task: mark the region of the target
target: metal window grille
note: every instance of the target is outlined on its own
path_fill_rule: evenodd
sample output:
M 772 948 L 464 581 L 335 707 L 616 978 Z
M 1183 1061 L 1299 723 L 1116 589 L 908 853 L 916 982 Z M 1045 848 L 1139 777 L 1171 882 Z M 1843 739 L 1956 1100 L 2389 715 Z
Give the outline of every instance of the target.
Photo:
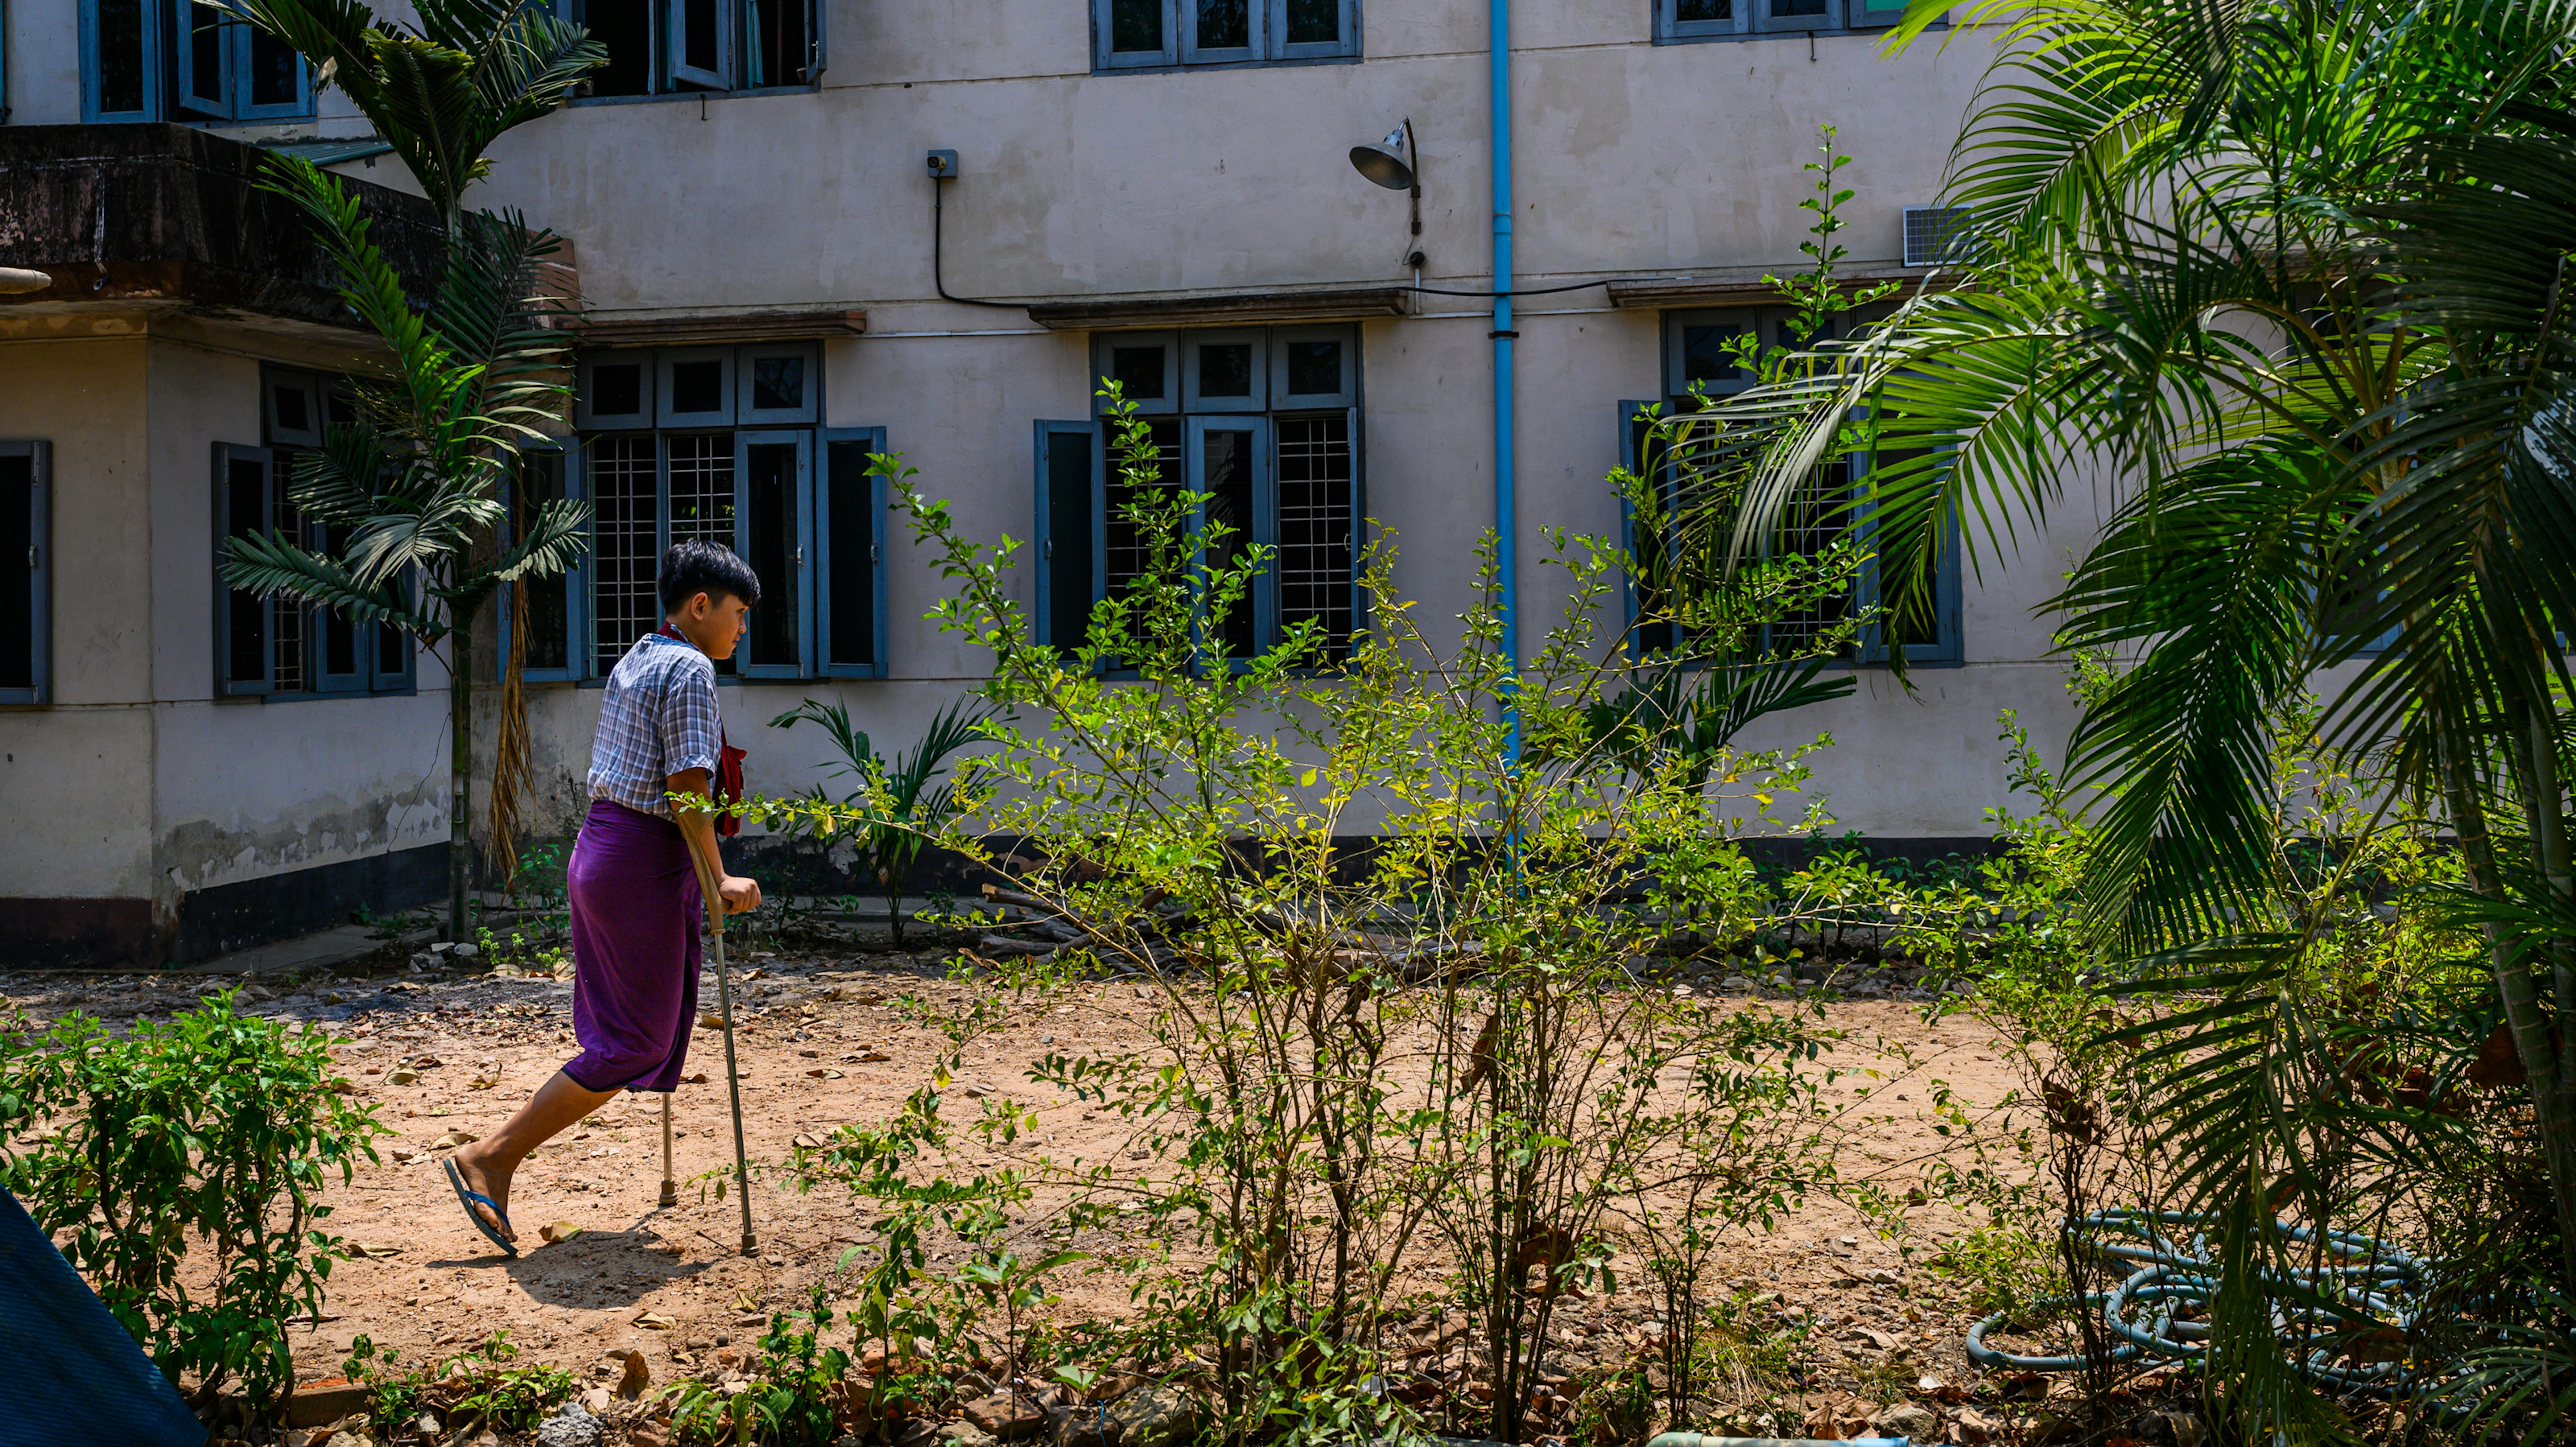
M 1829 464 L 1815 480 L 1800 489 L 1784 519 L 1779 546 L 1785 556 L 1819 557 L 1841 541 L 1849 525 L 1849 490 L 1843 463 Z M 1852 599 L 1847 591 L 1820 598 L 1813 607 L 1793 611 L 1772 624 L 1769 631 L 1773 650 L 1802 650 L 1851 615 Z
M 653 437 L 611 435 L 595 438 L 588 449 L 594 517 L 592 568 L 595 590 L 595 663 L 598 674 L 609 673 L 635 640 L 656 627 L 660 617 L 655 590 L 658 521 Z
M 671 543 L 702 539 L 733 547 L 736 543 L 733 439 L 730 434 L 695 434 L 669 437 Z
M 1117 597 L 1131 581 L 1147 572 L 1148 549 L 1142 532 L 1128 516 L 1136 494 L 1125 472 L 1126 457 L 1113 435 L 1104 440 L 1107 451 L 1104 546 L 1106 593 Z M 1178 485 L 1185 475 L 1181 443 L 1181 426 L 1177 419 L 1154 419 L 1150 424 L 1160 485 Z
M 1279 626 L 1284 630 L 1311 618 L 1321 621 L 1333 657 L 1346 653 L 1352 629 L 1353 508 L 1351 447 L 1347 415 L 1281 418 L 1276 424 L 1277 466 L 1276 572 Z

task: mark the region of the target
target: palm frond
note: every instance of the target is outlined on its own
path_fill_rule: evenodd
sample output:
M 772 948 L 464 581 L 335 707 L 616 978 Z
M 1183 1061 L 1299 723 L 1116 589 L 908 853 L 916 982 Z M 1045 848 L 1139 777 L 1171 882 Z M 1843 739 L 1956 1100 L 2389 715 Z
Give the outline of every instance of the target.
M 393 582 L 369 586 L 355 572 L 335 560 L 308 551 L 270 534 L 228 536 L 220 555 L 219 569 L 228 587 L 265 596 L 283 596 L 333 609 L 361 623 L 390 623 L 434 644 L 445 634 L 443 623 L 419 611 L 405 592 Z

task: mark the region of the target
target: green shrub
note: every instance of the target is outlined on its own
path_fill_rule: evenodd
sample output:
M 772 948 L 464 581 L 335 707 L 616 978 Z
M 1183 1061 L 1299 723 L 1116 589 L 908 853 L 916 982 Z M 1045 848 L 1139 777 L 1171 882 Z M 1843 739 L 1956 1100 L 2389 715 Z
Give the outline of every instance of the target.
M 85 1015 L 69 1015 L 38 1036 L 23 1018 L 2 1036 L 9 1049 L 0 1063 L 0 1128 L 44 1121 L 46 1128 L 14 1149 L 0 1139 L 0 1183 L 12 1189 L 170 1380 L 194 1374 L 201 1399 L 237 1377 L 256 1407 L 266 1407 L 294 1378 L 286 1321 L 319 1313 L 332 1264 L 346 1256 L 341 1240 L 317 1228 L 331 1210 L 314 1199 L 332 1168 L 346 1181 L 384 1127 L 338 1095 L 326 1038 L 239 1013 L 228 991 L 163 1024 L 142 1020 L 120 1037 Z M 183 1285 L 180 1267 L 191 1250 L 212 1254 L 213 1270 L 190 1273 L 206 1286 Z
M 826 1287 L 817 1282 L 808 1312 L 773 1314 L 768 1331 L 759 1339 L 760 1355 L 746 1371 L 750 1384 L 731 1394 L 699 1381 L 684 1381 L 669 1389 L 674 1435 L 683 1442 L 775 1444 L 779 1447 L 818 1447 L 833 1440 L 843 1399 L 842 1380 L 851 1362 L 846 1352 L 820 1344 L 835 1316 L 826 1303 Z

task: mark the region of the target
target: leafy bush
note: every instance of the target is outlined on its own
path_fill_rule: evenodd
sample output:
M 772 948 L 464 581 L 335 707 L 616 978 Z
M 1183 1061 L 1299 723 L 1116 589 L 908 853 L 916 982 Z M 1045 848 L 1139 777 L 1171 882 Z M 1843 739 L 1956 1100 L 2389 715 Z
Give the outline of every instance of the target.
M 46 1121 L 51 1128 L 13 1149 L 0 1140 L 0 1176 L 172 1382 L 193 1373 L 202 1398 L 237 1376 L 255 1405 L 264 1407 L 294 1379 L 285 1323 L 320 1311 L 331 1266 L 347 1256 L 341 1241 L 318 1228 L 332 1210 L 314 1199 L 334 1168 L 346 1182 L 386 1128 L 339 1096 L 326 1037 L 237 1012 L 228 991 L 162 1024 L 144 1020 L 122 1037 L 82 1014 L 66 1016 L 36 1038 L 23 1019 L 6 1033 L 7 1057 L 0 1060 L 0 1123 Z M 193 1289 L 181 1281 L 181 1266 L 191 1249 L 212 1254 L 211 1284 Z
M 847 1397 L 842 1380 L 850 1365 L 849 1355 L 820 1341 L 834 1319 L 823 1282 L 815 1283 L 808 1311 L 775 1315 L 758 1343 L 760 1354 L 745 1372 L 749 1384 L 731 1392 L 695 1379 L 676 1384 L 664 1393 L 673 1404 L 672 1427 L 683 1442 L 762 1444 L 766 1447 L 818 1447 L 832 1441 Z
M 453 1421 L 474 1420 L 503 1431 L 522 1431 L 536 1424 L 553 1405 L 570 1395 L 576 1382 L 571 1372 L 542 1363 L 526 1367 L 507 1366 L 519 1351 L 503 1329 L 453 1355 L 404 1370 L 395 1349 L 378 1348 L 367 1335 L 356 1336 L 342 1370 L 348 1379 L 370 1388 L 370 1415 L 377 1424 L 396 1426 L 410 1422 L 426 1408 L 437 1408 Z

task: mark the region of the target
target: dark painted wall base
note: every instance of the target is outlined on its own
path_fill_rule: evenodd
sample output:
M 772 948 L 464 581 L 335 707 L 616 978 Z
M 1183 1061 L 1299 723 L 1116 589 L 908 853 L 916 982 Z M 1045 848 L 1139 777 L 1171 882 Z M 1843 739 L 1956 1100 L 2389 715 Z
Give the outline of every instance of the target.
M 435 844 L 189 892 L 180 899 L 177 924 L 165 958 L 173 962 L 185 962 L 347 923 L 362 904 L 377 915 L 412 908 L 446 896 L 448 846 Z
M 151 900 L 138 898 L 0 900 L 0 966 L 52 968 L 111 966 L 145 967 L 188 962 L 345 923 L 361 905 L 380 914 L 411 908 L 445 896 L 447 846 L 430 845 L 189 892 L 180 898 L 174 921 L 156 922 Z

